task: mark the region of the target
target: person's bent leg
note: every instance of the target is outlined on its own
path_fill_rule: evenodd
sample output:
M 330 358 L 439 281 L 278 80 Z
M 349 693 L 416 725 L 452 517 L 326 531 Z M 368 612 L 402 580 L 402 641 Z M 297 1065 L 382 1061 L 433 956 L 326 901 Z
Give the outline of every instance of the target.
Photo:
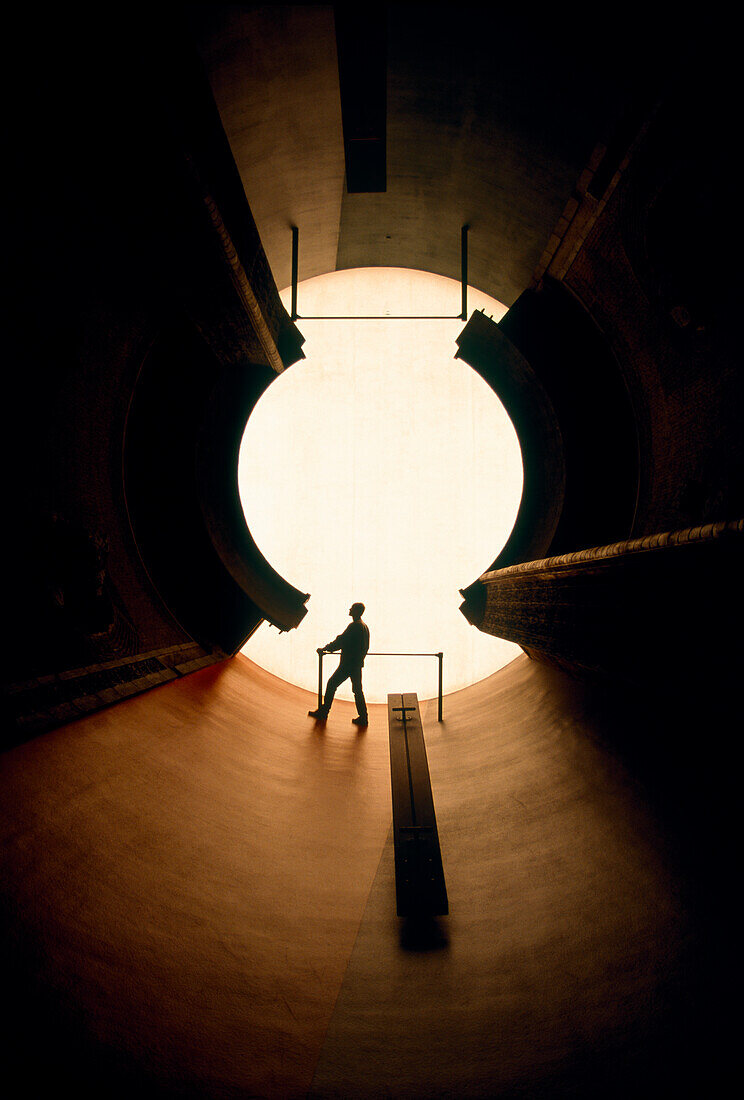
M 347 678 L 348 672 L 343 670 L 339 667 L 329 678 L 327 682 L 323 703 L 316 710 L 307 712 L 309 716 L 321 719 L 326 719 L 330 709 L 338 686 Z
M 322 709 L 327 715 L 331 707 L 338 686 L 348 677 L 349 673 L 340 667 L 329 677 L 326 687 Z
M 359 669 L 350 674 L 351 683 L 358 714 L 358 719 L 352 720 L 357 724 L 364 725 L 368 724 L 368 717 L 367 706 L 363 691 L 362 682 L 362 671 Z

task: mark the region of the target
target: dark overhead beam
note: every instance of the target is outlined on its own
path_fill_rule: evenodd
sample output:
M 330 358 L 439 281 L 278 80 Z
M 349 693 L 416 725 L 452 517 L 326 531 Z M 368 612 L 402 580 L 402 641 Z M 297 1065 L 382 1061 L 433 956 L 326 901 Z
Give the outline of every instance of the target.
M 387 74 L 387 29 L 386 6 L 365 4 L 352 6 L 334 5 L 347 186 L 348 193 L 386 192 L 386 96 Z

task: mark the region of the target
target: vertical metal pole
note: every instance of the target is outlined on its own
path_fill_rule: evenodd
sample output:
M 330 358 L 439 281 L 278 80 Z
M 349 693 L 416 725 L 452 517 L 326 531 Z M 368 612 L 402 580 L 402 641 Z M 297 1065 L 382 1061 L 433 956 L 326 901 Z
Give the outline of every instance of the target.
M 437 653 L 439 669 L 438 694 L 438 721 L 442 723 L 443 717 L 443 652 Z
M 323 683 L 322 676 L 323 654 L 323 650 L 318 648 L 318 707 L 322 707 L 323 697 Z
M 467 322 L 467 297 L 468 275 L 468 235 L 469 225 L 464 225 L 461 230 L 461 283 L 462 305 L 461 319 Z
M 297 305 L 298 269 L 299 241 L 299 232 L 298 227 L 292 226 L 292 272 L 291 295 L 291 320 L 295 322 L 298 318 Z

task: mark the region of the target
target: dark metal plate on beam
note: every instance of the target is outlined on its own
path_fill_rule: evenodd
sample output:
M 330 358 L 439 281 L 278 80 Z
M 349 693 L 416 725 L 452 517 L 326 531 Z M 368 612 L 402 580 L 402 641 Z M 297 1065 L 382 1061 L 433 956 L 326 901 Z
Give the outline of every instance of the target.
M 334 5 L 343 132 L 344 136 L 347 187 L 349 193 L 385 192 L 387 184 L 386 132 L 387 116 L 387 25 L 385 10 L 376 5 Z

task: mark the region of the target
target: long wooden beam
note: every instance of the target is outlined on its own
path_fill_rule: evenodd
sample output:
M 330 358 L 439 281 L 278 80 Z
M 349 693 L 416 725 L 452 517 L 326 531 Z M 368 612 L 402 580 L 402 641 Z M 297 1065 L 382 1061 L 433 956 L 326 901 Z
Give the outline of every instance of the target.
M 448 914 L 448 903 L 425 745 L 418 701 L 416 693 L 388 694 L 388 714 L 395 859 L 397 913 L 401 917 Z

